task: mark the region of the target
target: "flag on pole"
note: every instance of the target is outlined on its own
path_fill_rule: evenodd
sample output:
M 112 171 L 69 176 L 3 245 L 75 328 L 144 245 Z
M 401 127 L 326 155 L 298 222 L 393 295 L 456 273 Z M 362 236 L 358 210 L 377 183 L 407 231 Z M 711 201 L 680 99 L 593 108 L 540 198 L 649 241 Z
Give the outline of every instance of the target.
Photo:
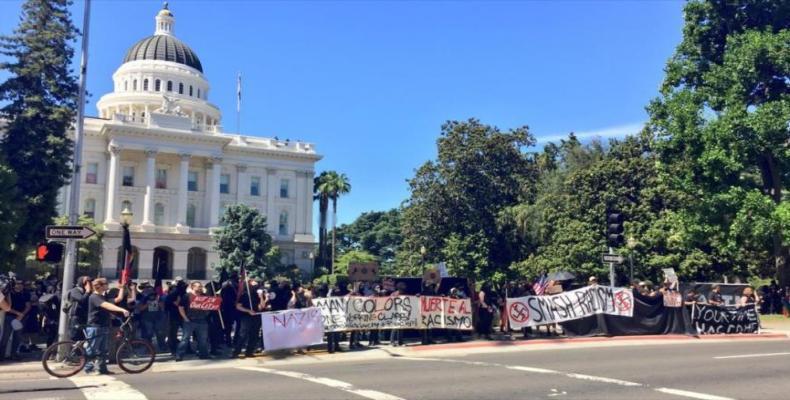
M 241 100 L 241 73 L 239 72 L 237 76 L 237 113 L 240 112 Z
M 162 279 L 163 271 L 161 267 L 161 257 L 158 262 L 156 279 L 155 280 L 154 289 L 155 293 L 159 296 L 163 296 L 164 293 Z
M 543 295 L 548 285 L 548 281 L 547 276 L 548 275 L 544 274 L 533 284 L 533 291 L 534 291 L 536 295 Z
M 131 275 L 131 271 L 134 259 L 134 254 L 133 249 L 131 243 L 130 233 L 128 228 L 123 229 L 123 239 L 122 244 L 124 256 L 124 261 L 123 268 L 120 281 L 121 285 L 126 285 L 128 282 Z
M 237 289 L 236 298 L 236 302 L 237 302 L 241 299 L 243 291 L 244 291 L 244 285 L 247 280 L 246 272 L 244 267 L 242 263 L 240 270 L 238 286 Z

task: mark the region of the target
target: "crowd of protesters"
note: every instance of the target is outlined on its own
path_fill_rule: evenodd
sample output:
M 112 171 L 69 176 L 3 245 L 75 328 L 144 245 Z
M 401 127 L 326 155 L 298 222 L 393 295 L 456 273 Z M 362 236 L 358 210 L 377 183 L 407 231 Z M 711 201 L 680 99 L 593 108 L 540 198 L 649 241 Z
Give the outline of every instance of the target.
M 261 312 L 311 307 L 314 299 L 335 296 L 359 296 L 380 297 L 404 295 L 441 295 L 460 299 L 471 298 L 474 312 L 474 332 L 455 330 L 376 330 L 326 333 L 328 352 L 344 351 L 341 343 L 347 342 L 348 350 L 387 343 L 392 346 L 403 346 L 408 339 L 429 345 L 438 340 L 452 342 L 465 340 L 476 335 L 482 339 L 492 339 L 496 319 L 500 334 L 510 335 L 505 303 L 506 298 L 533 295 L 549 295 L 572 289 L 570 281 L 554 281 L 543 278 L 535 282 L 509 282 L 496 289 L 491 283 L 483 283 L 478 290 L 467 284 L 444 287 L 441 293 L 437 284 L 423 284 L 416 293 L 401 282 L 388 288 L 380 282 L 307 285 L 281 280 L 240 279 L 233 275 L 221 282 L 187 281 L 179 277 L 167 282 L 141 280 L 124 285 L 110 285 L 105 278 L 78 277 L 63 306 L 71 321 L 68 331 L 72 340 L 87 340 L 89 356 L 93 359 L 86 367 L 86 371 L 106 372 L 105 359 L 111 362 L 116 344 L 113 339 L 123 320 L 120 315 L 131 317 L 134 334 L 152 344 L 158 353 L 169 353 L 176 362 L 189 355 L 204 359 L 224 357 L 250 357 L 265 349 L 261 336 Z M 0 294 L 0 313 L 4 313 L 0 346 L 0 361 L 21 359 L 21 354 L 37 352 L 56 341 L 61 304 L 60 284 L 54 277 L 35 281 L 9 280 Z M 757 304 L 762 313 L 786 312 L 790 305 L 790 291 L 781 289 L 773 281 L 770 286 L 761 287 L 759 295 L 749 287 L 738 301 Z M 213 311 L 191 308 L 190 303 L 197 296 L 220 296 L 222 300 L 219 310 Z M 650 281 L 632 282 L 633 289 L 646 296 L 654 296 L 677 288 L 664 284 L 655 289 Z M 556 335 L 559 327 L 554 324 L 522 329 L 523 338 L 538 335 Z M 718 286 L 705 296 L 708 304 L 723 304 Z M 699 295 L 691 291 L 685 297 L 686 304 L 697 301 Z M 597 279 L 591 276 L 587 284 L 598 285 Z

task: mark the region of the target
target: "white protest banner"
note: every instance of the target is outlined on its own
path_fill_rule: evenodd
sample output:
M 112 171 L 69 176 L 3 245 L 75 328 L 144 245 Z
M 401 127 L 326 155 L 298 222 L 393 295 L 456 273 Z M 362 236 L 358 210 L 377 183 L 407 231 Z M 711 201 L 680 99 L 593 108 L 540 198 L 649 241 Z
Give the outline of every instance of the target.
M 419 314 L 420 313 L 418 297 L 414 296 L 374 297 L 347 296 L 313 299 L 315 306 L 320 309 L 325 331 L 334 332 L 353 330 L 407 328 L 418 329 L 420 321 Z
M 432 296 L 422 296 L 420 299 L 421 329 L 443 328 L 446 329 L 473 330 L 472 315 L 471 299 L 458 299 L 446 297 Z
M 516 298 L 507 298 L 506 307 L 511 327 L 518 329 L 530 326 L 568 321 L 597 314 L 606 314 L 632 317 L 634 301 L 631 289 L 625 288 L 614 288 L 607 286 L 594 285 L 554 295 L 542 296 L 528 296 Z
M 323 343 L 323 328 L 321 310 L 315 307 L 300 309 L 295 309 L 273 312 L 261 313 L 264 346 L 266 351 L 304 347 L 312 345 L 317 345 Z
M 348 300 L 351 297 L 328 297 L 313 299 L 313 304 L 320 309 L 325 333 L 326 332 L 339 332 L 347 330 L 346 316 Z
M 415 329 L 419 327 L 419 302 L 416 296 L 370 297 L 349 296 L 348 300 L 346 318 L 347 329 L 352 330 L 407 328 Z

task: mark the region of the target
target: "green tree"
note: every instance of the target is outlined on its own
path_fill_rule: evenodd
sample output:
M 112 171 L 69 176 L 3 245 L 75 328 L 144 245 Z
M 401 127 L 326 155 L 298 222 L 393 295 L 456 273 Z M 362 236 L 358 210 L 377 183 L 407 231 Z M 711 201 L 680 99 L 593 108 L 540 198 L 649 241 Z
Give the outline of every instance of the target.
M 334 273 L 346 275 L 348 274 L 348 268 L 350 263 L 356 263 L 375 262 L 379 261 L 378 257 L 364 250 L 351 250 L 346 252 L 339 257 L 336 263 Z
M 396 254 L 400 247 L 403 240 L 401 232 L 400 215 L 400 209 L 392 209 L 388 211 L 374 211 L 362 213 L 359 217 L 350 224 L 344 224 L 337 228 L 337 252 L 342 255 L 353 250 L 362 250 L 379 258 L 383 266 L 394 263 Z
M 497 221 L 499 213 L 506 208 L 529 200 L 539 170 L 533 157 L 523 149 L 536 143 L 526 126 L 504 132 L 495 127 L 482 124 L 476 119 L 465 121 L 451 121 L 443 124 L 441 135 L 437 141 L 438 159 L 423 164 L 409 182 L 411 195 L 404 208 L 401 219 L 404 240 L 399 268 L 412 269 L 414 256 L 423 245 L 427 249 L 426 260 L 435 262 L 450 253 L 442 250 L 449 245 L 471 252 L 463 267 L 456 267 L 471 274 L 474 279 L 488 279 L 509 266 L 514 257 L 508 238 L 500 231 Z M 467 263 L 485 259 L 485 264 L 471 266 Z M 472 238 L 485 238 L 481 243 L 473 243 Z M 483 259 L 477 256 L 484 253 Z
M 16 196 L 16 176 L 12 170 L 4 164 L 0 154 L 0 271 L 5 271 L 11 268 L 12 251 L 14 240 L 18 229 L 23 220 L 24 210 L 15 202 Z
M 258 210 L 242 204 L 235 204 L 227 207 L 221 219 L 222 227 L 214 233 L 215 249 L 219 254 L 220 264 L 214 267 L 228 271 L 239 271 L 242 264 L 250 277 L 272 277 L 275 269 L 279 264 L 277 251 L 272 251 L 272 238 L 266 231 L 267 223 L 266 218 Z
M 331 187 L 329 186 L 330 176 L 329 171 L 325 171 L 314 178 L 314 186 L 313 188 L 314 198 L 319 204 L 319 242 L 318 253 L 315 262 L 317 266 L 325 267 L 328 259 L 327 244 L 327 220 L 329 204 L 329 200 L 331 195 Z
M 790 284 L 788 261 L 790 253 L 780 217 L 788 201 L 786 189 L 790 183 L 790 149 L 788 145 L 788 123 L 790 116 L 790 8 L 786 1 L 751 1 L 731 2 L 723 1 L 692 1 L 685 7 L 685 23 L 683 39 L 668 63 L 660 97 L 649 104 L 650 122 L 659 139 L 663 175 L 672 186 L 685 193 L 684 207 L 673 217 L 682 225 L 674 240 L 694 249 L 696 258 L 726 271 L 741 272 L 742 266 L 747 266 L 750 274 L 763 274 L 772 270 L 783 285 Z
M 28 0 L 23 4 L 20 22 L 12 34 L 0 37 L 0 52 L 6 60 L 0 63 L 0 70 L 9 76 L 0 85 L 0 117 L 6 122 L 0 148 L 8 165 L 17 176 L 17 189 L 15 201 L 25 209 L 25 223 L 19 227 L 13 248 L 15 265 L 21 267 L 32 245 L 44 236 L 44 228 L 55 216 L 58 189 L 68 183 L 71 174 L 72 141 L 67 133 L 74 120 L 77 102 L 77 83 L 71 67 L 73 52 L 71 44 L 79 34 L 72 23 L 68 9 L 71 4 L 70 0 Z

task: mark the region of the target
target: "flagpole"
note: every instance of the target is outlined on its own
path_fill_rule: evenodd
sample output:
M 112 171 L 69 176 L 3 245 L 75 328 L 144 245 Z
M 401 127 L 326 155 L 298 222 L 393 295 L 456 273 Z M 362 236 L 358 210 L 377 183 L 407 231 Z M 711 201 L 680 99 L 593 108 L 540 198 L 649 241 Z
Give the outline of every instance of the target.
M 238 72 L 237 77 L 237 101 L 236 124 L 236 128 L 237 134 L 240 134 L 240 116 L 241 94 L 241 74 L 242 73 Z
M 221 325 L 221 326 L 224 332 L 225 326 L 224 321 L 220 309 L 217 310 Z M 217 294 L 216 290 L 214 286 L 213 280 L 210 280 L 210 281 L 212 292 L 215 295 L 213 296 L 217 296 Z

